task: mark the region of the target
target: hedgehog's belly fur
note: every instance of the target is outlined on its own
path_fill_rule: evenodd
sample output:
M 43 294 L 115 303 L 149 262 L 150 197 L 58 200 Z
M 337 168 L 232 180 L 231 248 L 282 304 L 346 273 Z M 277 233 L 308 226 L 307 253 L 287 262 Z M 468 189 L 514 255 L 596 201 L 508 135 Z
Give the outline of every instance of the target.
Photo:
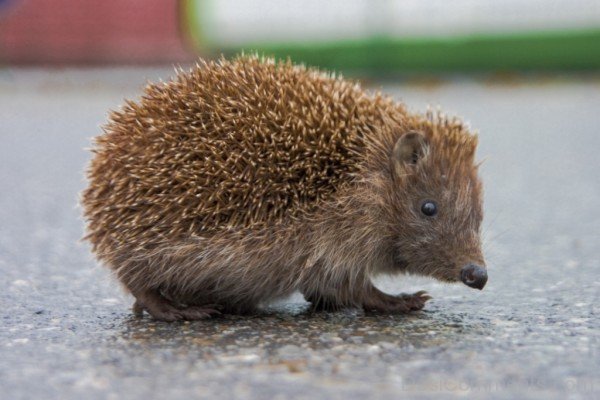
M 236 312 L 249 311 L 261 304 L 289 295 L 301 285 L 300 279 L 307 257 L 304 229 L 297 225 L 279 228 L 275 227 L 252 231 L 224 232 L 205 238 L 196 237 L 156 249 L 150 253 L 143 252 L 138 255 L 122 252 L 110 264 L 119 278 L 133 294 L 149 290 L 157 290 L 170 299 L 180 303 L 196 305 L 217 304 L 229 311 Z

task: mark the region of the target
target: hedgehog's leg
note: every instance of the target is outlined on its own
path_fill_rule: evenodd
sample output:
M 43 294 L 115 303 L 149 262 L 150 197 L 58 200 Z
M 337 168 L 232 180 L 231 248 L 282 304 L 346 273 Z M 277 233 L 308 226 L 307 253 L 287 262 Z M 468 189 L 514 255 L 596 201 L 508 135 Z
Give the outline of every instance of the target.
M 196 320 L 208 318 L 212 315 L 220 313 L 216 309 L 206 306 L 202 307 L 198 306 L 180 306 L 175 304 L 166 298 L 156 290 L 147 290 L 134 294 L 136 301 L 133 306 L 133 310 L 136 315 L 140 315 L 145 310 L 154 318 L 158 320 L 170 322 L 178 320 Z
M 399 312 L 404 313 L 412 311 L 417 311 L 422 309 L 427 301 L 432 298 L 424 291 L 420 291 L 413 294 L 409 294 L 389 295 L 372 286 L 365 294 L 365 297 L 363 301 L 363 308 L 367 311 L 394 312 Z
M 362 306 L 366 311 L 395 312 L 404 313 L 421 310 L 425 304 L 431 297 L 424 291 L 420 291 L 413 294 L 408 294 L 390 295 L 382 292 L 373 286 L 367 290 L 362 300 Z M 305 295 L 305 299 L 312 304 L 311 309 L 314 311 L 336 311 L 344 308 L 353 306 L 353 302 L 347 302 L 341 303 L 339 299 L 329 297 L 320 295 L 313 294 L 311 295 Z
M 327 285 L 320 284 L 316 287 L 310 285 L 300 290 L 304 296 L 305 300 L 311 303 L 311 310 L 316 311 L 337 311 L 346 308 L 360 308 L 361 304 L 360 291 L 348 290 L 353 286 L 345 280 Z

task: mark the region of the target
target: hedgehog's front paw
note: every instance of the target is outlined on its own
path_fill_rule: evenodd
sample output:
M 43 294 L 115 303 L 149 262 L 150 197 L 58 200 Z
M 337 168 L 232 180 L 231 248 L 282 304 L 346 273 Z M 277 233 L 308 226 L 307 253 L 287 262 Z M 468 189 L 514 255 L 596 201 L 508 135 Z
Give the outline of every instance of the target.
M 421 310 L 424 306 L 426 302 L 432 298 L 427 292 L 422 290 L 413 294 L 402 294 L 397 297 L 402 298 L 405 305 L 409 311 L 416 311 Z
M 136 301 L 133 306 L 133 310 L 136 315 L 141 316 L 144 310 L 149 313 L 154 319 L 162 321 L 171 322 L 181 320 L 196 320 L 205 319 L 221 313 L 212 306 L 177 306 L 160 294 L 154 291 L 148 291 L 141 294 L 136 295 Z
M 374 289 L 369 297 L 364 301 L 363 306 L 366 311 L 395 312 L 406 313 L 412 311 L 417 311 L 422 309 L 427 301 L 432 298 L 424 291 L 420 291 L 413 294 L 402 294 L 395 296 L 384 293 L 376 289 Z

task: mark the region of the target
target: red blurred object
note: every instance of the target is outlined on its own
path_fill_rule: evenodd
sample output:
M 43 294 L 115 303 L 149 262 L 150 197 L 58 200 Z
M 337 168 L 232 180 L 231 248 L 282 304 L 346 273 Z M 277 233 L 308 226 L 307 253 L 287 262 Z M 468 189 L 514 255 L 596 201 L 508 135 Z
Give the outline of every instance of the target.
M 32 64 L 36 63 L 69 64 L 128 63 L 133 64 L 175 62 L 190 60 L 193 55 L 186 49 L 180 30 L 181 21 L 179 0 L 109 0 L 97 1 L 63 0 L 0 0 L 0 63 Z

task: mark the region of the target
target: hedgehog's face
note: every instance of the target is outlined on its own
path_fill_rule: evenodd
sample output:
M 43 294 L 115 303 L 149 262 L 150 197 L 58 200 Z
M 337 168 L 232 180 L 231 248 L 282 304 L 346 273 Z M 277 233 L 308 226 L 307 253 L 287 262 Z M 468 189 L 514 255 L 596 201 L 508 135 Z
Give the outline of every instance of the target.
M 471 287 L 482 289 L 488 279 L 480 243 L 480 227 L 482 219 L 482 201 L 481 186 L 474 161 L 476 138 L 467 134 L 453 135 L 436 134 L 426 136 L 416 131 L 412 131 L 399 138 L 394 147 L 392 157 L 394 212 L 395 260 L 398 266 L 410 273 L 431 276 L 443 281 L 455 282 L 460 281 Z

